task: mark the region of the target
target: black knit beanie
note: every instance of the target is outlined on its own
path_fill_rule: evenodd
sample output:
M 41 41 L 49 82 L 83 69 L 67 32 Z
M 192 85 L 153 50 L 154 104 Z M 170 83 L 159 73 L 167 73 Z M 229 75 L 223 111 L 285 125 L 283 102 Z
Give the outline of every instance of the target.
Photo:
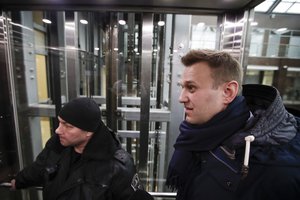
M 89 98 L 77 98 L 70 101 L 66 104 L 63 107 L 59 113 L 58 116 L 68 123 L 76 127 L 86 131 L 95 132 L 100 125 L 101 117 L 101 115 L 99 107 L 95 101 Z

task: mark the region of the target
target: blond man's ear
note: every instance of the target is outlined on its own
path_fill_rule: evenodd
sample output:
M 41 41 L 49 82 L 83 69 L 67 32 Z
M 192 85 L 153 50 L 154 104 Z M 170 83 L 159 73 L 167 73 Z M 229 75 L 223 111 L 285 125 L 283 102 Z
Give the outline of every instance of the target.
M 239 86 L 238 82 L 233 80 L 233 81 L 226 82 L 223 86 L 224 98 L 224 103 L 226 104 L 230 104 L 235 98 L 238 94 L 239 90 Z

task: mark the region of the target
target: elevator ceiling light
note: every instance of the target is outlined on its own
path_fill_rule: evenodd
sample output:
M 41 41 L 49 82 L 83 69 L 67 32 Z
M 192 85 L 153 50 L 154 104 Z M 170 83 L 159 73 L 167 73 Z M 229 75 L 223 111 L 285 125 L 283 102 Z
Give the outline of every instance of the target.
M 300 72 L 300 68 L 298 67 L 289 67 L 288 66 L 287 71 Z
M 275 31 L 277 32 L 283 32 L 287 30 L 287 28 L 280 28 Z
M 126 21 L 124 20 L 120 20 L 117 22 L 121 25 L 125 25 L 126 23 Z
M 290 31 L 286 28 L 280 28 L 274 31 L 276 34 L 284 34 Z
M 158 21 L 158 26 L 164 26 L 165 24 L 165 22 L 163 21 Z
M 82 24 L 88 24 L 88 21 L 83 19 L 81 19 L 80 22 Z
M 52 22 L 50 20 L 46 19 L 42 19 L 43 22 L 47 24 L 51 24 Z
M 251 24 L 250 22 L 251 26 L 257 26 L 258 24 L 258 22 L 251 22 Z
M 274 71 L 279 69 L 279 67 L 277 66 L 269 66 L 253 65 L 248 65 L 247 68 L 247 70 L 251 70 L 266 71 Z
M 205 23 L 203 22 L 199 22 L 197 25 L 197 27 L 204 27 L 205 25 Z

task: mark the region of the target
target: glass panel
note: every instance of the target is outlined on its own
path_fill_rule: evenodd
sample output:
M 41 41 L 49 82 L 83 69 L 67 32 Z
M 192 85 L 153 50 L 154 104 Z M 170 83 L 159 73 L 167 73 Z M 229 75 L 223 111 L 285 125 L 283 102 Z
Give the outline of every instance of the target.
M 216 37 L 217 31 L 217 26 L 216 28 L 217 21 L 217 17 L 215 16 L 206 16 L 208 17 L 202 16 L 193 16 L 192 19 L 192 23 L 191 40 L 190 45 L 191 43 L 191 49 L 215 49 L 217 36 Z
M 246 71 L 246 74 L 244 82 L 246 84 L 260 84 L 269 85 L 273 85 L 273 83 L 274 71 L 272 70 L 252 70 L 251 68 Z M 268 68 L 269 67 L 265 67 L 263 68 Z M 262 68 L 264 67 L 260 67 Z
M 43 12 L 41 11 L 37 11 L 33 12 L 33 19 L 34 23 L 39 24 L 37 25 L 43 26 L 43 20 L 42 22 L 43 16 Z
M 300 36 L 293 36 L 290 38 L 288 52 L 288 57 L 291 58 L 300 58 Z
M 251 39 L 249 55 L 252 56 L 262 56 L 262 53 L 264 45 L 263 38 L 264 40 L 264 30 L 259 28 L 254 28 L 251 34 Z
M 267 52 L 266 56 L 269 57 L 277 57 L 279 52 L 280 42 L 280 35 L 274 34 L 276 33 L 271 32 L 271 34 L 269 36 L 267 51 Z
M 285 89 L 283 97 L 283 100 L 285 100 L 285 103 L 291 105 L 299 105 L 300 103 L 300 72 L 298 71 L 295 71 L 291 69 L 289 70 L 288 70 L 285 82 Z M 299 68 L 297 69 L 299 70 Z
M 38 102 L 43 103 L 47 103 L 48 99 L 48 94 L 47 77 L 47 73 L 45 56 L 41 55 L 36 55 L 36 62 L 37 80 L 37 88 L 38 98 Z
M 300 50 L 299 31 L 294 30 L 290 30 L 286 28 L 284 29 L 271 29 L 257 28 L 253 28 L 251 32 L 251 38 L 249 55 L 252 56 L 275 57 L 280 56 L 278 57 L 296 58 L 300 58 Z M 264 56 L 264 51 L 266 52 Z
M 244 82 L 246 84 L 260 84 L 260 71 L 256 70 L 247 70 Z

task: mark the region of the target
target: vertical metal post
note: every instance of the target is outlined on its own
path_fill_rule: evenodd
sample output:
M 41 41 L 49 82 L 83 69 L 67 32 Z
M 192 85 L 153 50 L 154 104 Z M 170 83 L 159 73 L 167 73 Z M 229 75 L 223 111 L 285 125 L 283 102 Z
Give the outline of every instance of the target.
M 55 105 L 55 108 L 56 114 L 60 111 L 61 107 L 61 98 L 60 77 L 60 66 L 60 61 L 59 54 L 58 50 L 49 50 L 49 52 L 50 82 L 51 86 L 50 93 L 51 91 L 51 97 Z M 50 26 L 48 27 L 49 41 L 49 46 L 54 47 L 59 47 L 59 41 L 58 36 L 59 38 L 59 33 L 58 20 L 62 19 L 57 17 L 57 12 L 50 12 L 49 15 L 52 22 L 51 27 Z M 58 126 L 58 122 L 56 118 L 53 121 L 53 126 L 54 130 Z
M 117 35 L 118 41 L 118 51 L 117 55 L 118 57 L 117 71 L 117 80 L 114 88 L 116 92 L 117 100 L 117 107 L 122 107 L 122 96 L 125 95 L 122 88 L 123 84 L 125 81 L 124 77 L 125 63 L 124 56 L 125 58 L 125 48 L 127 48 L 127 46 L 124 39 L 125 31 L 124 25 L 122 25 L 118 24 L 118 37 Z M 125 16 L 124 13 L 118 13 L 117 16 L 117 20 L 125 20 Z M 120 129 L 122 126 L 122 121 L 120 120 L 118 120 L 117 126 L 118 128 L 116 129 Z
M 66 76 L 65 75 L 67 87 L 66 85 L 67 92 L 66 95 L 67 95 L 66 100 L 67 101 L 77 97 L 79 94 L 79 70 L 78 55 L 78 51 L 76 50 L 78 46 L 77 34 L 76 17 L 75 13 L 68 10 L 65 14 L 65 43 L 67 48 L 65 52 L 66 62 L 65 70 Z
M 117 131 L 117 116 L 116 118 L 117 103 L 116 88 L 114 87 L 117 81 L 117 77 L 118 55 L 118 49 L 117 51 L 118 43 L 118 30 L 114 13 L 111 13 L 109 17 L 109 23 L 107 32 L 108 34 L 109 42 L 107 50 L 106 62 L 107 64 L 107 88 L 106 92 L 107 96 L 106 100 L 107 108 L 107 124 L 112 130 Z
M 87 66 L 86 70 L 87 80 L 87 84 L 88 88 L 87 92 L 88 96 L 90 96 L 94 95 L 94 23 L 95 21 L 93 12 L 88 12 L 88 18 L 87 35 Z
M 128 30 L 127 32 L 128 36 L 127 41 L 128 45 L 127 50 L 127 59 L 125 63 L 126 63 L 127 85 L 127 96 L 134 96 L 133 88 L 134 72 L 133 74 L 134 66 L 134 62 L 135 54 L 134 50 L 135 46 L 135 14 L 133 13 L 128 13 Z M 132 140 L 131 138 L 127 138 L 126 141 L 126 150 L 130 153 L 132 153 Z M 133 126 L 133 122 L 131 121 L 127 121 L 127 130 L 132 130 Z
M 165 43 L 165 34 L 166 36 L 165 26 L 160 27 L 159 25 L 158 28 L 158 46 L 160 50 L 159 49 L 158 63 L 157 76 L 156 95 L 157 93 L 156 100 L 156 108 L 160 110 L 163 100 L 163 93 L 162 95 L 163 89 L 163 80 L 164 74 L 163 67 L 164 69 L 165 51 L 166 48 Z M 155 131 L 156 133 L 154 145 L 154 156 L 153 175 L 153 179 L 154 179 L 152 188 L 156 188 L 158 184 L 158 183 L 157 179 L 159 175 L 158 168 L 158 160 L 160 151 L 159 147 L 160 147 L 159 143 L 159 139 L 160 135 L 159 130 L 161 130 L 162 123 L 160 122 L 155 122 Z M 165 14 L 160 14 L 159 19 L 160 20 L 166 21 L 166 19 Z
M 251 22 L 255 21 L 254 20 L 254 7 L 253 9 L 245 10 L 244 13 L 244 25 L 242 35 L 241 53 L 240 58 L 240 63 L 244 70 L 244 75 L 246 75 L 246 69 L 248 62 L 249 53 L 251 38 L 251 33 L 252 31 Z
M 163 72 L 164 76 L 162 84 L 162 88 L 163 93 L 162 100 L 163 107 L 169 110 L 171 109 L 170 104 L 171 86 L 171 73 L 173 53 L 174 30 L 173 28 L 174 26 L 173 15 L 168 13 L 165 17 L 164 38 L 164 49 L 162 58 L 164 59 L 162 64 L 163 66 Z M 158 179 L 162 179 L 166 177 L 166 172 L 168 164 L 169 158 L 168 152 L 173 149 L 173 143 L 166 142 L 167 137 L 169 140 L 171 134 L 176 136 L 179 134 L 171 132 L 168 130 L 166 135 L 160 135 L 159 142 L 159 154 L 160 154 L 158 163 L 160 163 L 158 167 L 157 174 Z M 158 191 L 164 191 L 165 183 L 159 180 L 156 187 Z M 174 124 L 171 121 L 165 124 L 161 124 L 161 129 L 169 129 L 164 127 L 167 126 L 170 128 L 169 123 L 173 126 L 178 127 L 177 120 Z M 183 119 L 179 116 L 177 116 L 178 120 L 178 123 Z M 174 103 L 180 104 L 176 100 Z
M 140 146 L 139 155 L 139 170 L 141 174 L 142 179 L 146 177 L 147 173 L 148 148 L 149 138 L 149 124 L 150 102 L 150 92 L 151 74 L 152 62 L 151 64 L 152 58 L 152 51 L 153 29 L 153 14 L 149 13 L 144 13 L 142 18 L 142 56 L 141 54 L 142 59 L 142 63 L 140 73 L 141 73 L 140 78 L 140 82 L 141 104 L 140 127 L 140 135 L 139 148 Z

